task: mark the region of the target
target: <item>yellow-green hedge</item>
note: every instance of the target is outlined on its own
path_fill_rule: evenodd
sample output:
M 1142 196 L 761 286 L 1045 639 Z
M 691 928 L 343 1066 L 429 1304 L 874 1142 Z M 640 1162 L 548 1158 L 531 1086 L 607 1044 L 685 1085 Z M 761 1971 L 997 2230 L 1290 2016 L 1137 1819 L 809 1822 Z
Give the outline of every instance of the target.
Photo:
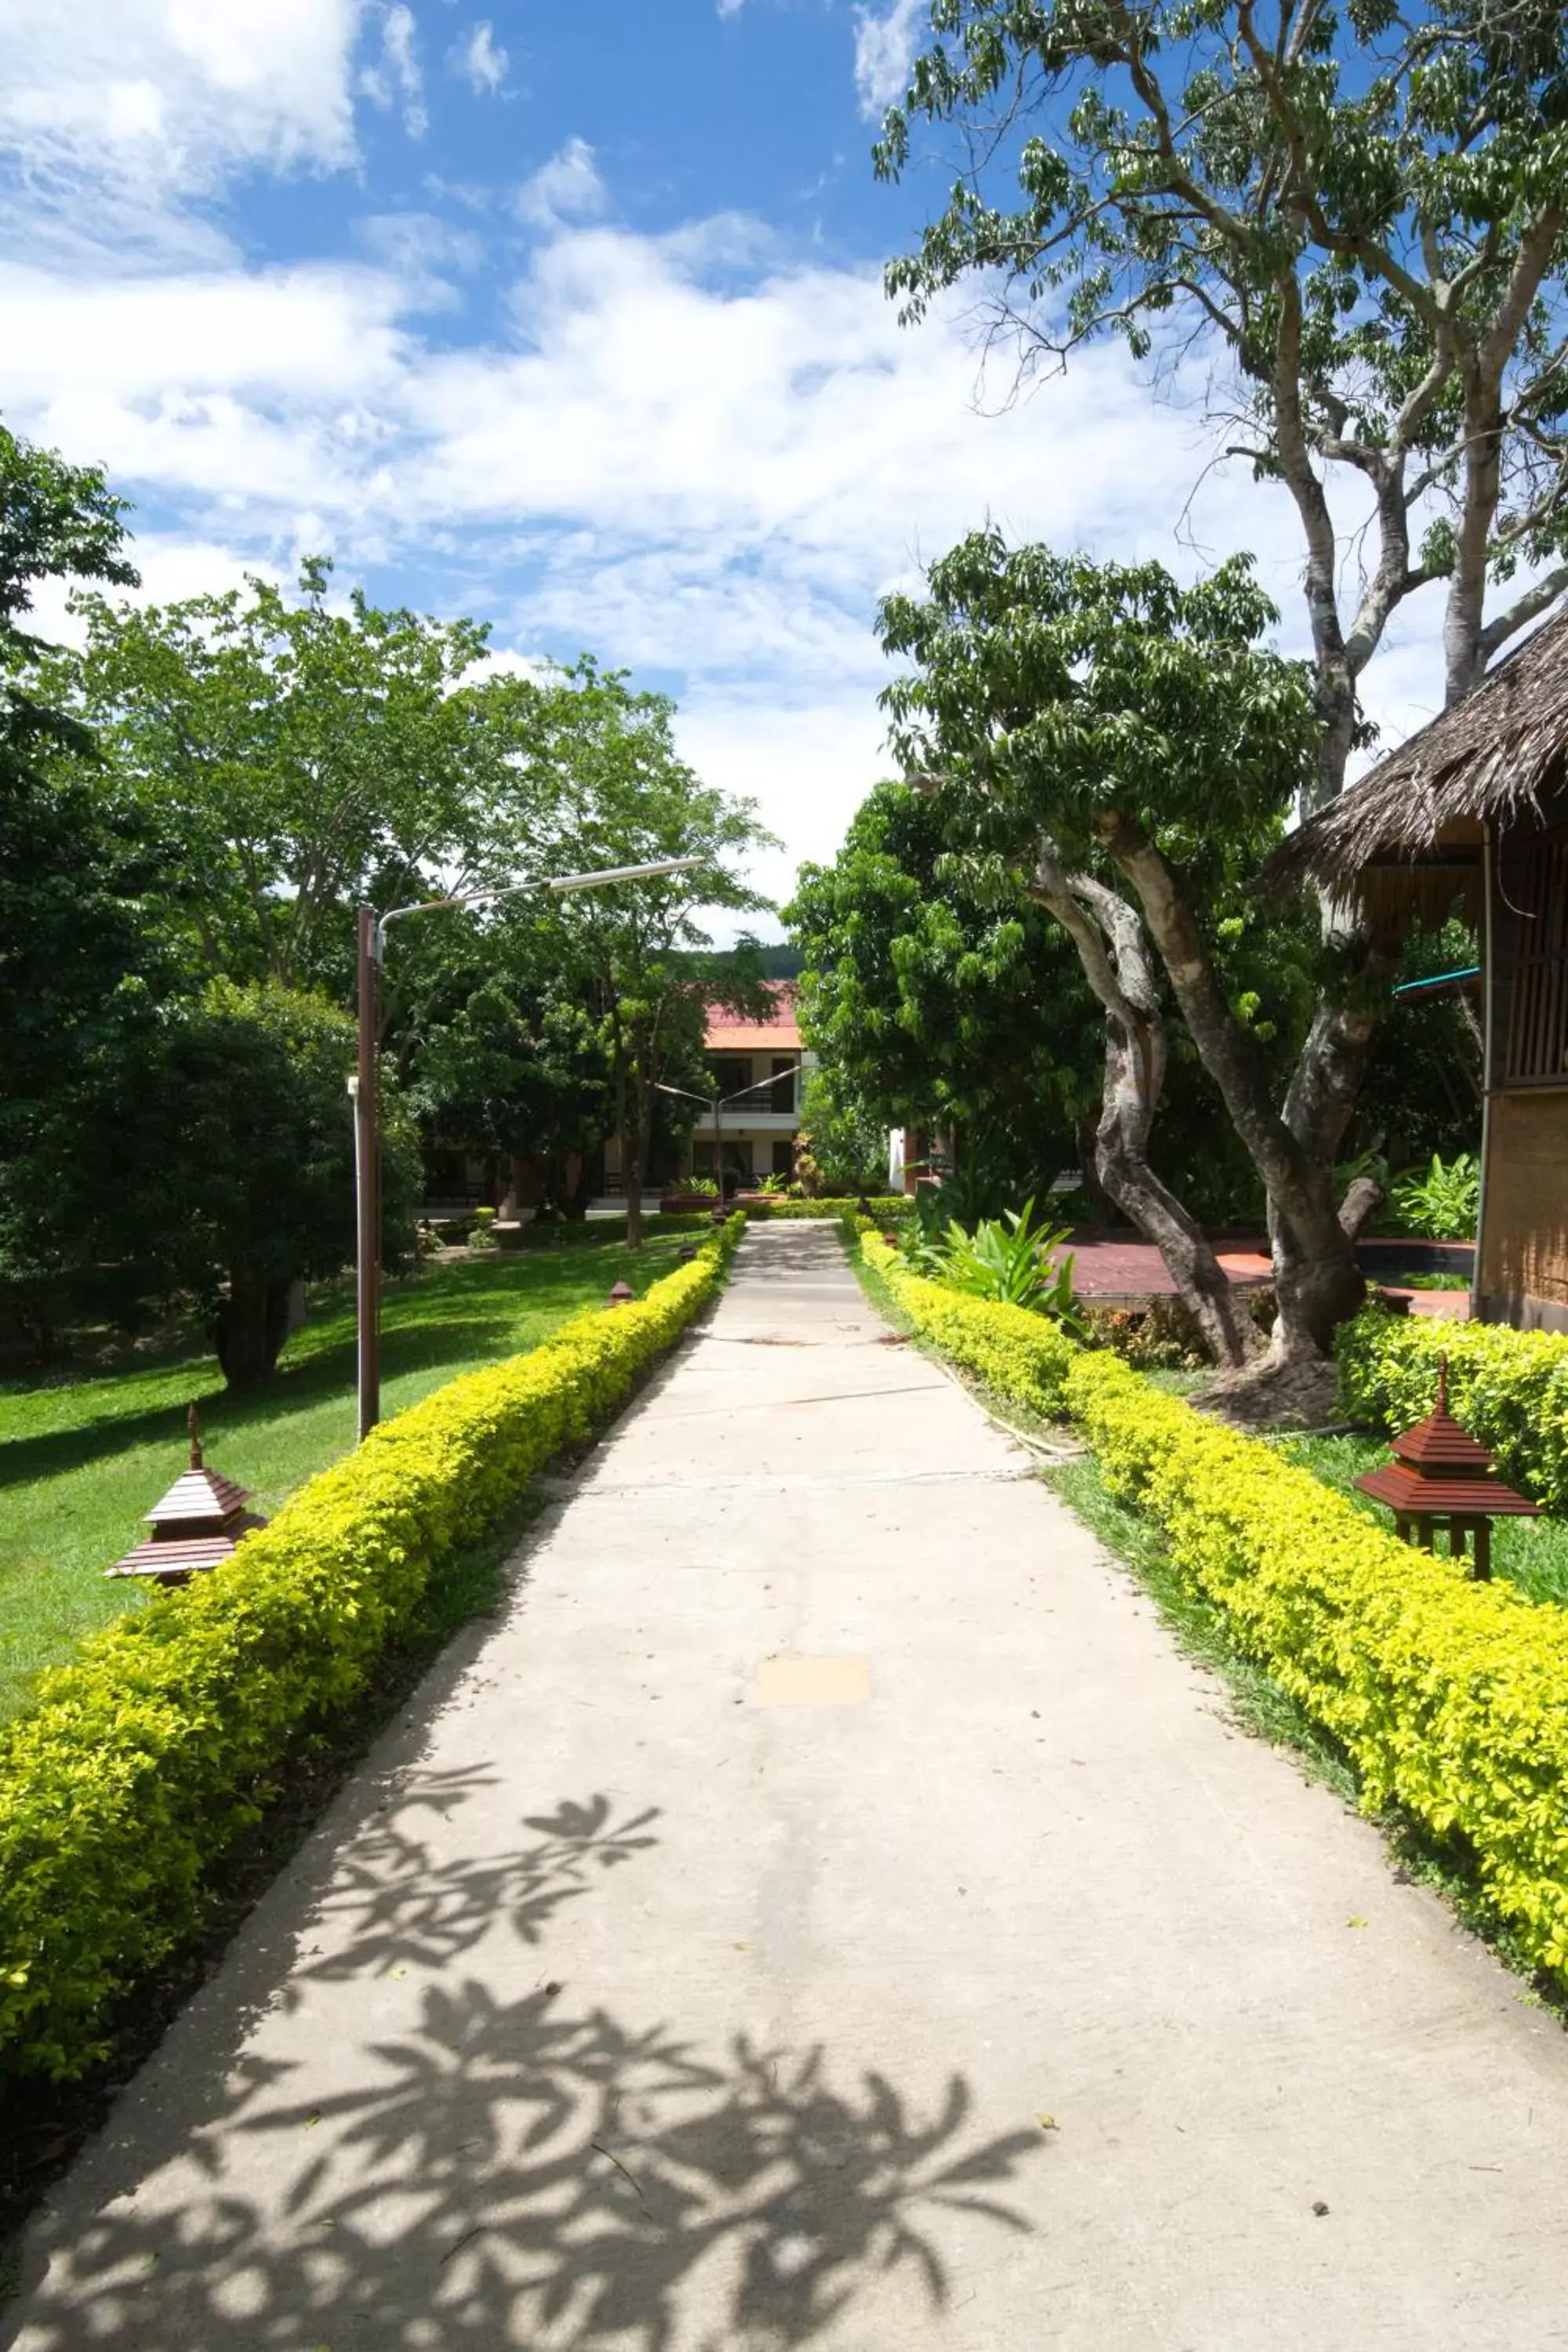
M 1458 1419 L 1494 1452 L 1501 1475 L 1555 1513 L 1568 1509 L 1568 1336 L 1516 1331 L 1505 1326 L 1400 1317 L 1373 1307 L 1341 1328 L 1336 1342 L 1341 1406 L 1348 1416 L 1392 1432 L 1409 1426 L 1433 1410 L 1440 1356 L 1448 1358 L 1450 1406 Z
M 1005 1396 L 1045 1411 L 1064 1412 L 1084 1429 L 1108 1486 L 1161 1525 L 1175 1568 L 1221 1611 L 1235 1641 L 1342 1742 L 1357 1765 L 1367 1811 L 1395 1804 L 1435 1833 L 1464 1843 L 1488 1892 L 1536 1965 L 1568 1979 L 1568 1611 L 1531 1605 L 1512 1585 L 1471 1583 L 1459 1566 L 1401 1543 L 1304 1469 L 1287 1465 L 1268 1444 L 1230 1431 L 1156 1388 L 1111 1353 L 1077 1349 L 1059 1331 L 1020 1310 L 961 1297 L 910 1275 L 886 1244 L 868 1234 L 860 1245 L 920 1331 Z M 1523 1381 L 1506 1377 L 1519 1335 L 1396 1323 L 1384 1314 L 1361 1343 L 1394 1341 L 1377 1360 L 1394 1419 L 1414 1419 L 1429 1409 L 1437 1351 L 1449 1349 L 1456 1393 L 1499 1451 L 1518 1427 L 1490 1398 L 1513 1399 Z M 1529 1344 L 1519 1361 L 1546 1367 L 1568 1343 Z
M 840 1220 L 859 1212 L 859 1196 L 793 1199 L 784 1194 L 767 1197 L 749 1197 L 746 1203 L 748 1216 L 764 1220 Z M 877 1223 L 899 1223 L 913 1214 L 914 1202 L 906 1195 L 873 1196 L 867 1202 Z
M 864 1259 L 888 1284 L 896 1300 L 920 1332 L 955 1361 L 980 1377 L 996 1395 L 1046 1416 L 1056 1416 L 1062 1409 L 1064 1379 L 1079 1349 L 1056 1323 L 1026 1309 L 973 1297 L 911 1273 L 900 1255 L 873 1232 L 864 1234 L 861 1244 Z
M 684 1266 L 654 1285 L 640 1302 L 577 1317 L 530 1353 L 460 1378 L 376 1430 L 360 1449 L 312 1480 L 223 1567 L 87 1639 L 71 1662 L 41 1678 L 35 1709 L 0 1731 L 0 2071 L 72 2077 L 100 2057 L 114 2011 L 202 1921 L 212 1867 L 250 1822 L 297 1738 L 353 1698 L 448 1555 L 484 1533 L 563 1444 L 584 1437 L 712 1295 L 745 1222 L 737 1215 Z
M 1398 1542 L 1306 1471 L 1284 1464 L 1268 1444 L 1226 1430 L 1151 1385 L 1111 1355 L 1082 1354 L 1067 1376 L 1067 1407 L 1086 1431 L 1109 1486 L 1149 1513 L 1165 1531 L 1173 1564 L 1222 1610 L 1238 1645 L 1342 1741 L 1360 1770 L 1367 1810 L 1395 1803 L 1436 1833 L 1464 1840 L 1487 1889 L 1536 1964 L 1568 1976 L 1568 1612 L 1532 1605 L 1507 1583 L 1473 1584 L 1458 1566 Z

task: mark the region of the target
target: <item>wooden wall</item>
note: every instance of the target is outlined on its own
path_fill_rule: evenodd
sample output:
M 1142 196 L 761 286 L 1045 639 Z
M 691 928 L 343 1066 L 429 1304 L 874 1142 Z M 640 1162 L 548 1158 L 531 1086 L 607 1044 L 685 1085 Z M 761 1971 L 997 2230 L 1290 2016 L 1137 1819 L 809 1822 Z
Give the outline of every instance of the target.
M 1556 1328 L 1568 1328 L 1568 1087 L 1497 1092 L 1490 1099 L 1484 1223 L 1476 1286 L 1484 1318 Z

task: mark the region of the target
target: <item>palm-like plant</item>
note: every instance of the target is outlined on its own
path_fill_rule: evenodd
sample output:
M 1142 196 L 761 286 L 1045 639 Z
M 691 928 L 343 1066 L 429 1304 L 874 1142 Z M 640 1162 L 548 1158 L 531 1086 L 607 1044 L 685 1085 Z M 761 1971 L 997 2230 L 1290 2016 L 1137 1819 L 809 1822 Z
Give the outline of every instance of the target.
M 1074 1255 L 1069 1251 L 1058 1260 L 1054 1255 L 1068 1236 L 1068 1229 L 1035 1223 L 1032 1199 L 1020 1212 L 1005 1211 L 1000 1219 L 981 1220 L 971 1234 L 954 1219 L 942 1237 L 924 1245 L 941 1279 L 966 1294 L 1050 1315 L 1079 1339 L 1087 1335 L 1074 1305 Z

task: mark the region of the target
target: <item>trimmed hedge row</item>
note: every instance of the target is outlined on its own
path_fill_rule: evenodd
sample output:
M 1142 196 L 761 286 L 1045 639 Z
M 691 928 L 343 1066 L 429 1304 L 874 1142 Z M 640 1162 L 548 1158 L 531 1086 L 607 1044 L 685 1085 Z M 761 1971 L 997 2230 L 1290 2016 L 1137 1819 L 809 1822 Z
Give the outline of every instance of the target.
M 1568 1509 L 1568 1337 L 1479 1323 L 1458 1323 L 1395 1316 L 1373 1306 L 1340 1328 L 1336 1343 L 1341 1410 L 1348 1416 L 1394 1433 L 1432 1412 L 1441 1356 L 1448 1358 L 1448 1399 L 1455 1415 L 1494 1453 L 1502 1475 L 1555 1513 Z
M 0 2072 L 74 2077 L 102 2056 L 112 2011 L 201 1925 L 212 1866 L 259 1815 L 281 1759 L 363 1689 L 386 1645 L 408 1626 L 425 1590 L 452 1551 L 479 1538 L 563 1443 L 584 1438 L 713 1294 L 744 1224 L 737 1215 L 684 1266 L 653 1285 L 640 1302 L 577 1317 L 529 1353 L 458 1379 L 376 1430 L 360 1448 L 310 1481 L 224 1566 L 87 1639 L 71 1662 L 40 1678 L 36 1708 L 0 1731 Z
M 842 1219 L 860 1213 L 859 1197 L 793 1200 L 784 1195 L 767 1199 L 747 1197 L 746 1207 L 747 1215 L 759 1219 Z M 907 1195 L 872 1196 L 867 1203 L 876 1223 L 883 1223 L 900 1221 L 913 1213 L 913 1202 Z
M 1531 1960 L 1563 1978 L 1568 1963 L 1568 1612 L 1533 1605 L 1508 1583 L 1471 1583 L 1458 1565 L 1397 1541 L 1306 1471 L 1285 1464 L 1268 1444 L 1226 1430 L 1150 1385 L 1112 1356 L 1082 1354 L 1067 1378 L 1068 1410 L 1083 1425 L 1110 1490 L 1134 1501 L 1163 1527 L 1174 1565 L 1223 1612 L 1237 1643 L 1344 1744 L 1362 1775 L 1364 1811 L 1395 1803 L 1439 1836 L 1461 1839 L 1499 1910 L 1511 1921 Z
M 1135 1504 L 1163 1528 L 1173 1565 L 1223 1612 L 1234 1641 L 1343 1743 L 1360 1772 L 1365 1811 L 1395 1804 L 1437 1836 L 1456 1839 L 1468 1851 L 1482 1884 L 1536 1966 L 1568 1978 L 1568 1611 L 1531 1605 L 1511 1584 L 1470 1582 L 1459 1565 L 1403 1544 L 1307 1471 L 1285 1463 L 1267 1443 L 1228 1430 L 1158 1389 L 1110 1352 L 1080 1350 L 1051 1326 L 1024 1311 L 963 1297 L 910 1275 L 885 1244 L 867 1234 L 860 1247 L 920 1330 L 1006 1398 L 1065 1413 L 1082 1427 L 1110 1490 Z M 1375 1333 L 1357 1332 L 1358 1357 L 1384 1365 L 1394 1418 L 1413 1420 L 1430 1408 L 1437 1351 L 1465 1359 L 1466 1384 L 1455 1388 L 1467 1411 L 1489 1377 L 1510 1404 L 1524 1380 L 1501 1374 L 1520 1335 L 1453 1326 L 1439 1333 L 1380 1314 Z M 1549 1361 L 1548 1351 L 1525 1342 L 1523 1363 Z M 1372 1347 L 1392 1334 L 1396 1347 L 1387 1358 Z M 1398 1390 L 1394 1374 L 1419 1384 L 1418 1395 Z
M 996 1395 L 1045 1416 L 1058 1416 L 1063 1409 L 1065 1378 L 1079 1349 L 1056 1323 L 1030 1310 L 970 1297 L 910 1272 L 900 1255 L 875 1233 L 866 1232 L 860 1243 L 865 1262 L 883 1278 L 917 1330 L 954 1360 L 981 1378 Z

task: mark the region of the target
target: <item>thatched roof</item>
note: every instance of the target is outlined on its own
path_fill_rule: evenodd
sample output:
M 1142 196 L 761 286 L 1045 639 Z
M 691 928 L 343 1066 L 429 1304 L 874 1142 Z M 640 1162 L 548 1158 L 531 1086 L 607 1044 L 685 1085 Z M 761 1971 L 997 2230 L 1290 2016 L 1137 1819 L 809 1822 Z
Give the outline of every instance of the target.
M 1312 883 L 1370 905 L 1438 917 L 1462 894 L 1474 901 L 1482 828 L 1539 809 L 1542 794 L 1568 751 L 1568 612 L 1538 631 L 1464 699 L 1422 729 L 1328 808 L 1287 838 L 1264 871 L 1269 886 Z

